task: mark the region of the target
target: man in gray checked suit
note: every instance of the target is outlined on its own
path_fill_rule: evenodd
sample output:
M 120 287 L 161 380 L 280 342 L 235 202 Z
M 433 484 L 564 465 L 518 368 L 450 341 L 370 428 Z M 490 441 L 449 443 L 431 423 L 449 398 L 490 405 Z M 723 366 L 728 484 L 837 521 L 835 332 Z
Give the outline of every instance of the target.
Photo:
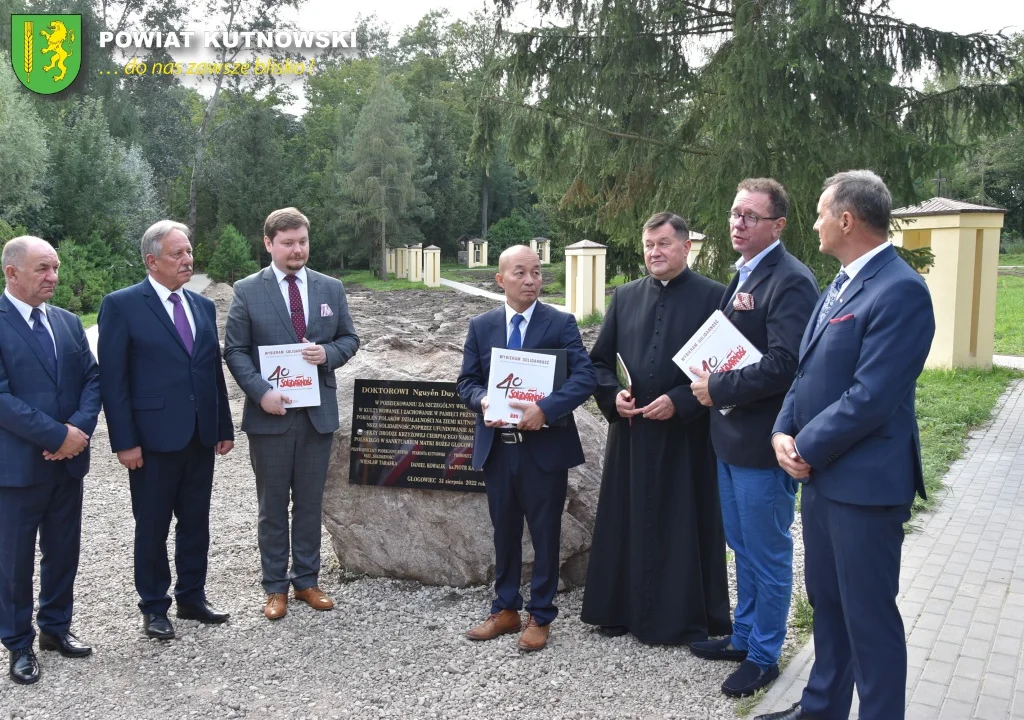
M 334 431 L 340 428 L 334 370 L 348 362 L 360 346 L 349 312 L 342 282 L 304 267 L 309 255 L 309 220 L 293 207 L 272 212 L 266 219 L 264 244 L 272 259 L 272 265 L 236 283 L 227 321 L 224 354 L 229 370 L 247 396 L 241 428 L 248 435 L 251 461 L 255 476 L 259 507 L 258 538 L 262 564 L 262 584 L 267 596 L 264 614 L 271 621 L 286 615 L 288 586 L 293 585 L 295 598 L 318 610 L 332 610 L 333 602 L 319 587 L 322 500 Z M 260 376 L 259 346 L 310 343 L 303 351 L 304 359 L 318 366 L 321 405 L 317 407 L 287 409 L 292 400 Z M 292 504 L 291 569 L 289 574 L 289 499 Z

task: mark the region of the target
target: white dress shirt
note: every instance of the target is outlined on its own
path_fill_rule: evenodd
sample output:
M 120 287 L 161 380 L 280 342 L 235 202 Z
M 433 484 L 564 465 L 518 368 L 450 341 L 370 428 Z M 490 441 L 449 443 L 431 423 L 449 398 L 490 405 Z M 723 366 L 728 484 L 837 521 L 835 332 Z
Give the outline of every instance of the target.
M 305 267 L 294 273 L 297 280 L 296 284 L 300 293 L 305 321 L 308 328 L 310 316 L 309 311 L 308 290 L 307 275 Z M 271 267 L 276 277 L 285 302 L 285 306 L 290 312 L 291 308 L 291 304 L 289 288 L 289 284 L 285 279 L 287 274 L 280 270 L 272 262 Z
M 891 242 L 885 242 L 851 262 L 849 266 L 840 268 L 847 273 L 848 280 L 843 284 L 837 297 L 841 297 L 845 290 L 856 276 L 866 265 L 871 259 L 891 245 Z
M 184 290 L 180 288 L 176 291 L 172 291 L 161 284 L 150 275 L 147 277 L 160 299 L 173 324 L 174 324 L 174 303 L 169 299 L 172 292 L 176 293 L 180 299 L 192 332 L 193 339 L 195 339 L 196 332 L 195 327 L 195 323 L 190 306 L 190 304 L 184 294 Z
M 506 345 L 511 337 L 513 329 L 512 319 L 514 315 L 521 314 L 524 319 L 520 322 L 519 327 L 521 338 L 525 344 L 526 331 L 537 303 L 536 299 L 533 304 L 522 313 L 518 313 L 506 303 L 505 305 L 506 325 Z
M 19 311 L 29 328 L 34 330 L 34 323 L 31 317 L 33 307 L 13 296 L 8 289 L 4 289 L 4 294 L 15 308 Z M 56 347 L 53 332 L 49 322 L 47 305 L 44 303 L 39 306 L 42 318 L 42 322 L 54 344 L 55 356 L 56 354 Z

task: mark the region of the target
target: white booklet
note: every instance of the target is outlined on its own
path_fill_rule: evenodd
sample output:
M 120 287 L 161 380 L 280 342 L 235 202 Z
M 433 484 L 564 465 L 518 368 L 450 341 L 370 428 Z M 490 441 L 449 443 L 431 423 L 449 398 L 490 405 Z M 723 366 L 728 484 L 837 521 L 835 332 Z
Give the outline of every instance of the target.
M 301 353 L 306 343 L 259 346 L 260 369 L 261 376 L 274 387 L 292 400 L 291 404 L 286 404 L 284 408 L 316 407 L 320 405 L 320 389 L 316 366 L 304 360 Z
M 691 380 L 697 380 L 701 376 L 693 370 L 715 373 L 735 370 L 759 362 L 763 355 L 731 322 L 722 311 L 716 310 L 674 356 L 673 360 Z M 719 409 L 723 415 L 730 411 L 731 407 Z
M 556 355 L 519 350 L 510 350 L 502 348 L 492 348 L 490 370 L 487 389 L 488 407 L 483 418 L 488 421 L 501 420 L 510 425 L 517 425 L 522 418 L 522 412 L 509 406 L 509 401 L 537 402 L 553 392 L 556 363 Z

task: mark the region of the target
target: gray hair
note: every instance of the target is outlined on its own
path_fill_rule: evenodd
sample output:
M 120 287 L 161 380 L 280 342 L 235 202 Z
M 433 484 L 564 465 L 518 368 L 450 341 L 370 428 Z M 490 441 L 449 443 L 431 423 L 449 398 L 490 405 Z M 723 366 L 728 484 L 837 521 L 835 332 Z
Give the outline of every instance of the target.
M 29 250 L 30 246 L 38 242 L 45 243 L 47 242 L 38 236 L 19 236 L 11 239 L 4 245 L 0 259 L 0 272 L 9 265 L 21 269 Z
M 145 262 L 146 256 L 151 254 L 155 257 L 159 257 L 162 252 L 162 240 L 172 231 L 177 230 L 183 233 L 189 239 L 189 231 L 187 226 L 181 223 L 166 219 L 157 222 L 149 227 L 144 233 L 140 243 L 140 248 L 143 261 Z
M 822 191 L 833 190 L 828 207 L 833 218 L 847 211 L 862 221 L 877 234 L 888 236 L 892 206 L 892 197 L 883 180 L 871 170 L 853 170 L 835 174 L 826 180 Z

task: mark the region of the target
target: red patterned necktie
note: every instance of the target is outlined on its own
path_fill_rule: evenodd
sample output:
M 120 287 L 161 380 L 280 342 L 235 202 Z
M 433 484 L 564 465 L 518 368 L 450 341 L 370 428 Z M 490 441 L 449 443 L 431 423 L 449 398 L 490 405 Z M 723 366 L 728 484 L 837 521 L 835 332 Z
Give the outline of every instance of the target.
M 290 310 L 291 320 L 299 342 L 301 342 L 305 336 L 306 330 L 306 324 L 302 300 L 297 284 L 297 278 L 293 275 L 287 275 L 285 278 L 289 285 Z

